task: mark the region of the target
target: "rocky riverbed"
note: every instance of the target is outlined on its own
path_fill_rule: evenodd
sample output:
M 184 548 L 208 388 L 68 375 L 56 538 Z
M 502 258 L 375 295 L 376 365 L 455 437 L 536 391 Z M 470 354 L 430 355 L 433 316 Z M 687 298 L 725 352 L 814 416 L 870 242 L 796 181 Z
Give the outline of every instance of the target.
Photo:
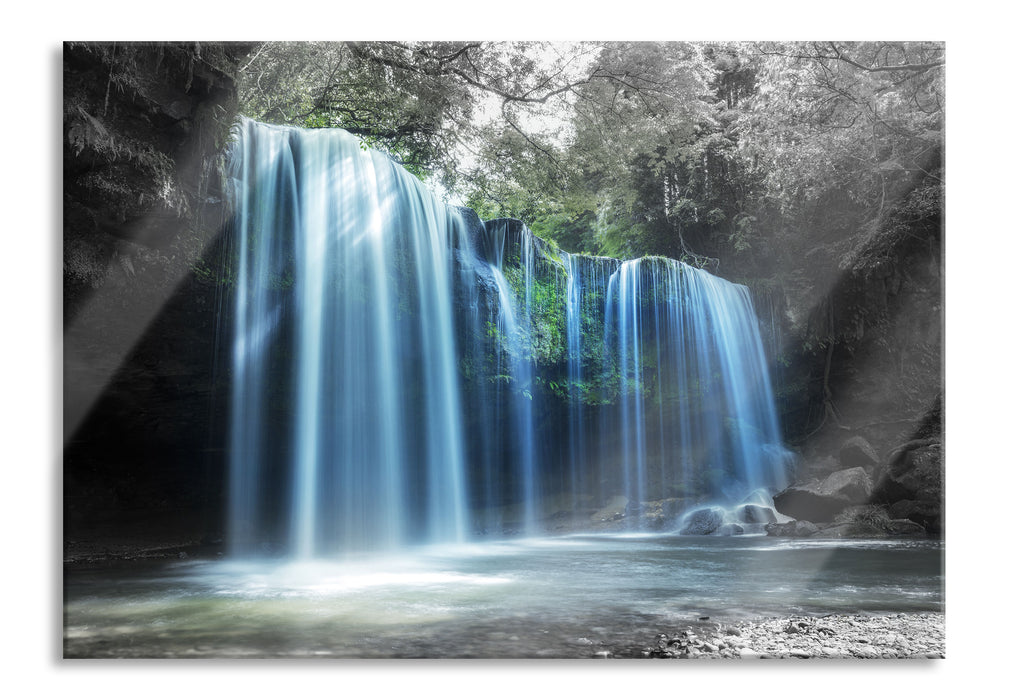
M 945 659 L 945 617 L 943 613 L 900 613 L 889 615 L 830 615 L 818 617 L 801 616 L 722 623 L 705 618 L 695 623 L 660 634 L 650 643 L 638 649 L 602 650 L 594 652 L 597 657 L 626 658 L 630 657 L 692 659 L 711 658 L 758 659 L 858 658 L 863 659 Z

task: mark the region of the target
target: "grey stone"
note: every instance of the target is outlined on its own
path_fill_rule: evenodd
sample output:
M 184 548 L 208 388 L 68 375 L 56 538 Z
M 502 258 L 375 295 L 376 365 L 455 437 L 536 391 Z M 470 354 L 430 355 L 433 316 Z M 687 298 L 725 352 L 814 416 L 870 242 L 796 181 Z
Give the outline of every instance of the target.
M 898 519 L 908 519 L 921 525 L 930 533 L 939 534 L 943 529 L 944 476 L 943 450 L 941 443 L 935 443 L 898 453 L 890 464 L 882 469 L 875 486 L 874 502 L 888 505 L 891 517 Z
M 904 499 L 890 505 L 888 510 L 889 516 L 895 520 L 905 519 L 920 524 L 928 533 L 939 533 L 942 529 L 943 506 L 941 502 L 935 501 L 908 500 Z
M 871 480 L 864 468 L 854 467 L 833 473 L 824 479 L 788 487 L 773 497 L 776 510 L 781 513 L 797 519 L 815 522 L 830 522 L 840 511 L 849 506 L 863 504 L 869 501 L 872 490 Z
M 943 485 L 943 462 L 941 445 L 936 444 L 915 449 L 903 454 L 882 472 L 876 486 L 877 491 L 890 502 L 901 500 L 921 500 L 938 501 L 941 497 Z
M 707 535 L 713 533 L 722 525 L 723 519 L 723 515 L 721 509 L 711 508 L 702 508 L 688 514 L 684 527 L 681 529 L 680 534 L 685 535 Z
M 782 523 L 774 523 L 765 525 L 765 530 L 769 536 L 782 537 L 808 537 L 818 533 L 819 529 L 816 525 L 810 522 L 802 520 L 795 520 Z
M 756 523 L 761 524 L 777 522 L 773 509 L 763 506 L 752 504 L 748 504 L 740 507 L 737 512 L 737 516 L 742 523 Z

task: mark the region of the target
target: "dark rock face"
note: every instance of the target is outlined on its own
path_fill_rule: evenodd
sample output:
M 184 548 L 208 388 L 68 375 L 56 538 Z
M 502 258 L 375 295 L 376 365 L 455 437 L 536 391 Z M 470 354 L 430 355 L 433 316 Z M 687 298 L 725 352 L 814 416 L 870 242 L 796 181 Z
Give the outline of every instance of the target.
M 241 45 L 69 43 L 64 46 L 63 162 L 64 170 L 64 320 L 68 323 L 86 302 L 89 292 L 120 281 L 126 283 L 145 272 L 143 289 L 153 284 L 159 291 L 177 282 L 217 233 L 223 212 L 222 157 L 237 107 L 237 93 L 233 77 L 238 59 L 248 48 Z
M 772 497 L 778 512 L 802 520 L 809 520 L 815 522 L 828 522 L 845 507 L 861 504 L 868 502 L 871 494 L 871 481 L 865 470 L 859 466 L 834 473 L 824 479 L 790 487 Z
M 237 62 L 248 49 L 243 45 L 66 43 L 63 54 L 64 286 L 64 514 L 68 541 L 103 535 L 149 537 L 203 536 L 214 531 L 223 480 L 224 374 L 219 370 L 219 308 L 226 287 L 217 270 L 225 221 L 222 162 L 229 131 L 238 106 L 234 78 Z
M 942 504 L 934 501 L 916 501 L 902 500 L 890 506 L 887 510 L 893 519 L 905 519 L 921 525 L 930 534 L 941 534 L 943 527 L 943 511 Z
M 853 435 L 858 435 L 878 452 L 877 464 L 886 463 L 885 451 L 915 437 L 923 428 L 942 430 L 943 354 L 943 197 L 941 153 L 935 153 L 922 170 L 920 181 L 910 185 L 903 200 L 882 216 L 869 237 L 849 253 L 825 268 L 823 278 L 810 278 L 808 288 L 789 288 L 788 296 L 792 335 L 782 353 L 790 358 L 783 370 L 781 412 L 786 441 L 801 448 L 804 457 L 797 479 L 802 481 L 823 475 L 812 470 L 837 455 Z M 846 449 L 841 467 L 864 466 L 858 452 Z M 849 232 L 853 240 L 862 233 Z
M 939 501 L 942 495 L 943 481 L 943 472 L 942 447 L 938 443 L 910 451 L 888 466 L 881 475 L 876 488 L 878 498 L 891 502 L 907 499 Z
M 942 518 L 944 471 L 943 451 L 941 443 L 936 442 L 899 453 L 881 473 L 875 488 L 874 499 L 875 503 L 888 504 L 891 517 L 909 519 L 923 526 L 931 533 L 942 532 Z

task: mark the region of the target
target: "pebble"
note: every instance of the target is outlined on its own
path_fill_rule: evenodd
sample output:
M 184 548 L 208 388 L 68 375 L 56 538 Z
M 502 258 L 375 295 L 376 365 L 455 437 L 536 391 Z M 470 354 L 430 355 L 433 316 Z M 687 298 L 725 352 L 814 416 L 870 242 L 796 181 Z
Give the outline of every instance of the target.
M 945 618 L 942 612 L 925 613 L 902 613 L 890 615 L 829 615 L 821 617 L 800 617 L 736 621 L 729 625 L 717 625 L 721 631 L 668 630 L 657 639 L 659 648 L 664 651 L 668 643 L 682 649 L 676 654 L 660 653 L 649 654 L 653 658 L 834 658 L 938 659 L 945 658 Z

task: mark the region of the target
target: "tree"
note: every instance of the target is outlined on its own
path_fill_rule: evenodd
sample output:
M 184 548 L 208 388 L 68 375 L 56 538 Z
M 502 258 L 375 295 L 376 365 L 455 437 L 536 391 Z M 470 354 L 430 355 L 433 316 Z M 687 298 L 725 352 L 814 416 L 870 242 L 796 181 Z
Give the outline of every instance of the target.
M 872 233 L 890 208 L 923 178 L 942 184 L 936 171 L 942 157 L 945 100 L 943 75 L 944 47 L 939 43 L 849 42 L 795 42 L 788 44 L 763 44 L 756 47 L 764 61 L 758 80 L 760 85 L 743 128 L 744 151 L 763 173 L 763 186 L 768 196 L 779 200 L 786 225 L 821 220 L 821 211 L 829 208 L 842 225 L 823 227 L 832 239 L 848 238 L 849 251 Z
M 852 252 L 919 178 L 933 179 L 939 189 L 944 102 L 942 45 L 933 43 L 839 42 L 730 43 L 640 42 L 353 42 L 349 43 L 264 43 L 240 69 L 244 112 L 258 119 L 309 126 L 338 126 L 389 152 L 419 176 L 431 178 L 485 217 L 520 217 L 538 233 L 574 250 L 626 257 L 660 253 L 735 274 L 751 274 L 762 266 L 796 264 L 792 249 L 829 245 L 826 259 Z
M 656 233 L 663 216 L 662 193 L 654 185 L 666 153 L 669 158 L 683 156 L 701 126 L 712 122 L 708 66 L 698 45 L 680 43 L 604 42 L 581 54 L 591 58 L 584 71 L 584 79 L 566 83 L 563 90 L 553 92 L 539 123 L 563 124 L 552 132 L 522 133 L 521 124 L 514 130 L 500 129 L 498 137 L 484 136 L 483 162 L 504 162 L 507 167 L 486 169 L 469 201 L 479 212 L 481 205 L 495 212 L 517 207 L 536 233 L 561 242 L 570 249 L 624 257 L 645 252 L 667 253 L 679 250 Z M 511 127 L 517 120 L 508 120 L 502 126 Z M 530 192 L 535 193 L 535 202 L 528 201 Z
M 754 71 L 737 46 L 729 44 L 648 44 L 618 46 L 600 56 L 603 60 L 648 70 L 654 85 L 662 89 L 618 94 L 615 100 L 597 92 L 584 108 L 580 148 L 585 153 L 585 163 L 599 162 L 609 177 L 599 190 L 602 196 L 598 244 L 601 251 L 622 257 L 653 253 L 681 258 L 699 266 L 718 267 L 720 258 L 746 248 L 733 235 L 750 221 L 746 211 L 746 189 L 739 180 L 734 131 L 738 103 L 752 86 Z
M 504 129 L 526 147 L 552 158 L 549 148 L 533 136 L 527 121 L 538 118 L 537 110 L 586 81 L 599 78 L 584 73 L 585 58 L 594 50 L 589 45 L 516 42 L 397 42 L 345 43 L 265 43 L 241 69 L 244 113 L 261 120 L 313 127 L 334 126 L 348 130 L 424 172 L 438 171 L 447 184 L 453 187 L 459 178 L 468 176 L 474 155 L 483 149 L 482 139 Z
M 381 42 L 373 43 L 269 43 L 259 47 L 241 69 L 244 112 L 257 119 L 309 126 L 339 126 L 386 150 L 420 175 L 437 172 L 444 187 L 464 196 L 481 214 L 521 216 L 533 224 L 569 214 L 582 221 L 595 206 L 584 201 L 592 189 L 621 187 L 621 173 L 628 171 L 630 154 L 649 151 L 679 127 L 691 132 L 692 113 L 705 108 L 697 97 L 707 90 L 705 67 L 695 47 L 686 44 L 511 42 Z

